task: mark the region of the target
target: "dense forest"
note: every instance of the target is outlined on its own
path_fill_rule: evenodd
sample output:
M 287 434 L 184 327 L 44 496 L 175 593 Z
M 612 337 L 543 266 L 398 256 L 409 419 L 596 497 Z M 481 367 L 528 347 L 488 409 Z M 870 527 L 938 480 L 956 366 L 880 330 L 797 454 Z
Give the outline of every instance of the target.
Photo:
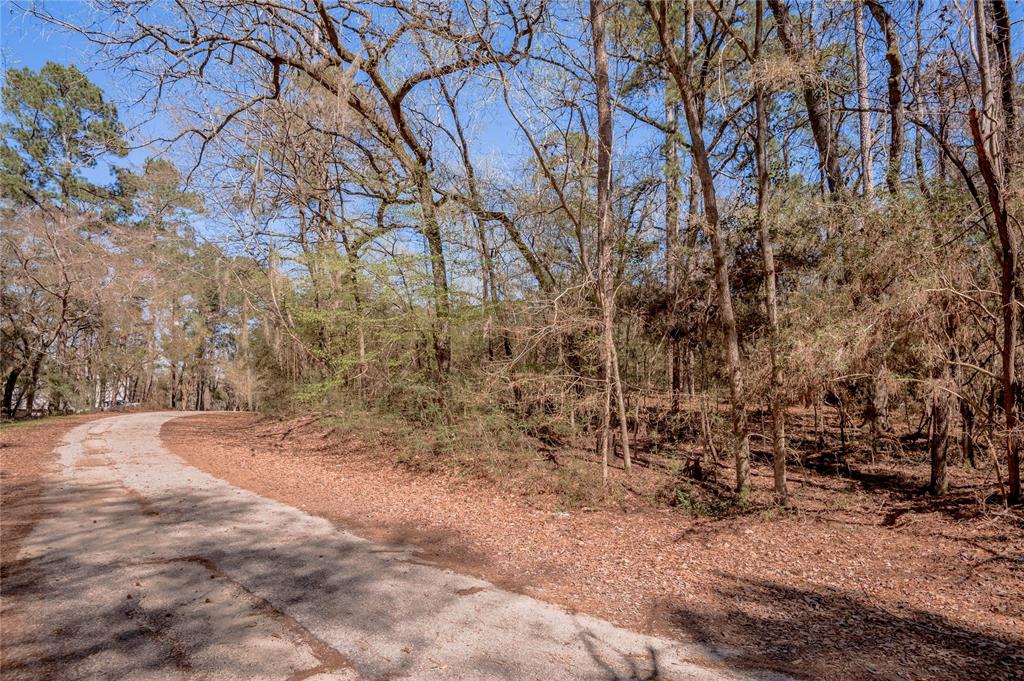
M 725 0 L 453 3 L 418 0 L 182 0 L 109 0 L 84 19 L 29 5 L 35 17 L 90 41 L 106 70 L 144 95 L 120 108 L 75 64 L 7 69 L 2 90 L 4 143 L 0 149 L 3 416 L 124 407 L 377 414 L 447 442 L 579 456 L 595 466 L 594 485 L 622 484 L 638 467 L 652 467 L 742 501 L 759 466 L 778 503 L 787 502 L 787 469 L 814 463 L 843 469 L 865 460 L 927 461 L 930 495 L 947 494 L 951 466 L 980 468 L 998 485 L 998 503 L 1020 501 L 1019 432 L 1020 59 L 1013 46 L 1016 9 L 1005 0 L 901 1 Z

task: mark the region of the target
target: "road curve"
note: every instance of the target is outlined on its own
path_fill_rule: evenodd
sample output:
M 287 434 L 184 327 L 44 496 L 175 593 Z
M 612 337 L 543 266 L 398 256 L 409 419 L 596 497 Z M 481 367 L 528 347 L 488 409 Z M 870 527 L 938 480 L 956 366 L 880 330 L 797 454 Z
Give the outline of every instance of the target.
M 680 680 L 781 679 L 775 674 L 729 670 L 726 661 L 705 648 L 644 636 L 418 561 L 410 548 L 369 543 L 328 521 L 235 487 L 194 468 L 164 449 L 158 436 L 162 423 L 181 415 L 163 412 L 115 416 L 71 429 L 59 450 L 60 468 L 44 496 L 44 513 L 20 550 L 21 568 L 4 590 L 32 615 L 23 629 L 5 637 L 4 645 L 13 657 L 32 661 L 15 673 L 23 678 L 156 680 L 169 679 L 331 681 L 366 679 L 676 679 Z

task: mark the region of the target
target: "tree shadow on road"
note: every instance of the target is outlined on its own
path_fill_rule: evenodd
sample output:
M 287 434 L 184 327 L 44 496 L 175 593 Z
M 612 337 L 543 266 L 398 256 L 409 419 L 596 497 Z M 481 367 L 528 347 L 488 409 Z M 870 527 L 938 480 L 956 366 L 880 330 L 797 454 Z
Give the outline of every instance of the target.
M 608 652 L 602 644 L 591 632 L 585 630 L 580 632 L 580 639 L 583 643 L 588 654 L 607 676 L 608 681 L 662 681 L 662 674 L 658 651 L 651 646 L 646 647 L 645 655 L 641 658 L 631 657 L 616 650 L 614 656 L 621 659 L 616 661 L 624 662 L 625 670 L 621 669 L 622 664 L 614 666 L 607 658 Z
M 33 508 L 39 525 L 26 537 L 18 560 L 7 562 L 2 585 L 4 628 L 2 671 L 4 680 L 144 679 L 192 674 L 206 678 L 267 678 L 265 664 L 277 665 L 269 678 L 299 680 L 323 673 L 357 673 L 363 678 L 395 678 L 423 673 L 438 655 L 487 679 L 542 678 L 559 664 L 572 677 L 614 681 L 662 679 L 657 650 L 619 650 L 596 621 L 578 629 L 576 642 L 569 644 L 560 628 L 540 619 L 484 583 L 466 589 L 467 578 L 426 565 L 413 548 L 396 545 L 387 548 L 339 531 L 329 522 L 278 505 L 268 517 L 267 501 L 247 493 L 200 485 L 186 493 L 139 495 L 114 482 L 78 482 L 27 490 L 17 499 Z M 560 651 L 556 657 L 508 655 L 518 647 Z M 319 622 L 332 631 L 329 644 L 301 622 Z
M 143 497 L 115 484 L 102 483 L 3 491 L 17 502 L 4 505 L 5 514 L 17 514 L 24 503 L 48 529 L 42 536 L 28 535 L 18 559 L 5 559 L 2 586 L 4 630 L 3 678 L 64 681 L 76 678 L 143 678 L 170 670 L 186 672 L 198 661 L 212 678 L 245 678 L 245 649 L 268 645 L 268 638 L 279 638 L 301 651 L 291 656 L 306 667 L 291 670 L 299 675 L 350 666 L 346 657 L 307 630 L 285 611 L 321 606 L 339 613 L 358 612 L 360 616 L 343 618 L 344 626 L 360 635 L 395 639 L 408 654 L 387 662 L 388 672 L 399 673 L 431 642 L 410 632 L 393 632 L 403 618 L 425 617 L 445 604 L 401 602 L 381 586 L 409 579 L 410 570 L 399 560 L 365 563 L 365 541 L 325 532 L 324 541 L 290 540 L 287 530 L 275 544 L 263 536 L 252 497 L 227 498 L 209 492 Z M 184 552 L 160 538 L 177 532 L 184 518 L 198 519 L 210 532 Z M 70 519 L 57 511 L 70 504 L 89 510 Z M 140 547 L 132 558 L 124 561 L 125 545 Z M 108 672 L 96 673 L 96 664 Z

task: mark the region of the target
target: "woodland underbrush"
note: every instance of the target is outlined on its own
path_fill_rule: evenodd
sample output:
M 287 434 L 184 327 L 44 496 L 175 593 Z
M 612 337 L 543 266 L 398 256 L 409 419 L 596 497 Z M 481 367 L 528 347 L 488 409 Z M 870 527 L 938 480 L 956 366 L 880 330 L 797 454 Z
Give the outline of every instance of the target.
M 582 408 L 575 418 L 543 412 L 516 414 L 494 409 L 465 408 L 442 419 L 416 417 L 350 402 L 306 417 L 327 430 L 342 450 L 357 444 L 364 450 L 417 473 L 483 482 L 524 498 L 537 507 L 566 512 L 611 509 L 633 512 L 667 510 L 695 517 L 722 518 L 754 514 L 766 516 L 830 513 L 871 513 L 881 524 L 892 523 L 906 512 L 938 512 L 957 519 L 998 514 L 1018 524 L 1024 520 L 1002 506 L 1002 472 L 985 447 L 976 448 L 972 461 L 964 457 L 962 448 L 950 446 L 950 493 L 938 498 L 928 494 L 929 464 L 927 424 L 912 414 L 894 415 L 877 441 L 867 424 L 842 417 L 837 407 L 822 405 L 817 410 L 794 406 L 787 411 L 788 474 L 792 495 L 786 507 L 776 505 L 772 490 L 772 458 L 769 415 L 758 410 L 750 413 L 753 492 L 741 501 L 733 491 L 726 404 L 706 397 L 684 400 L 675 412 L 656 398 L 631 410 L 629 422 L 632 468 L 626 473 L 620 443 L 616 441 L 607 481 L 602 481 L 602 462 L 596 451 L 596 432 Z

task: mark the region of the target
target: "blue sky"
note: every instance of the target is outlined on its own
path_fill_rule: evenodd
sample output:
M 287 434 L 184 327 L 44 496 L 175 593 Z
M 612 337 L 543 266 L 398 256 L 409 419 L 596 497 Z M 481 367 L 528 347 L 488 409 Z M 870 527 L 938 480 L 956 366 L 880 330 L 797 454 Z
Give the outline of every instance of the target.
M 132 100 L 130 85 L 104 65 L 98 63 L 95 47 L 80 35 L 54 27 L 28 15 L 11 0 L 0 0 L 0 69 L 27 67 L 37 71 L 48 61 L 74 65 L 87 74 L 93 82 L 105 92 L 108 99 L 118 105 L 121 119 L 128 125 L 144 124 L 141 132 L 131 134 L 136 140 L 167 126 L 165 122 L 143 120 L 124 103 Z M 79 0 L 48 0 L 44 5 L 51 11 L 70 20 L 84 20 L 92 13 L 87 4 Z M 138 148 L 125 159 L 117 161 L 121 165 L 139 166 L 146 157 L 153 155 L 152 151 Z M 88 173 L 90 181 L 98 182 L 111 179 L 109 166 L 101 164 L 98 168 Z
M 26 66 L 36 70 L 47 61 L 57 61 L 63 63 L 74 63 L 83 68 L 89 66 L 90 57 L 88 46 L 83 39 L 48 26 L 28 16 L 9 0 L 0 0 L 0 42 L 2 46 L 0 53 L 4 68 Z M 86 8 L 83 2 L 48 2 L 47 5 L 71 16 L 84 14 Z

